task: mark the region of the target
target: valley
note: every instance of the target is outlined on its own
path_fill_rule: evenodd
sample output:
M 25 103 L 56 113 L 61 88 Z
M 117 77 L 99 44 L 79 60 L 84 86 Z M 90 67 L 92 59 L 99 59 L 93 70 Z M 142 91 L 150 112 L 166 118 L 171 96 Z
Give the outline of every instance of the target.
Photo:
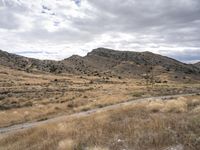
M 62 61 L 56 61 L 38 60 L 1 52 L 0 78 L 0 149 L 37 149 L 84 149 L 86 148 L 90 150 L 124 149 L 153 148 L 164 149 L 171 146 L 178 146 L 185 147 L 189 149 L 198 149 L 199 121 L 200 114 L 199 110 L 200 104 L 200 70 L 197 65 L 185 64 L 169 58 L 146 52 L 145 53 L 123 52 L 100 48 L 93 51 L 84 57 L 74 56 Z M 188 133 L 188 128 L 192 129 L 192 133 Z M 140 135 L 139 142 L 136 137 Z M 56 69 L 51 69 L 53 65 Z M 177 120 L 177 125 L 173 122 Z M 154 132 L 157 128 L 159 132 Z M 10 143 L 11 139 L 15 140 Z

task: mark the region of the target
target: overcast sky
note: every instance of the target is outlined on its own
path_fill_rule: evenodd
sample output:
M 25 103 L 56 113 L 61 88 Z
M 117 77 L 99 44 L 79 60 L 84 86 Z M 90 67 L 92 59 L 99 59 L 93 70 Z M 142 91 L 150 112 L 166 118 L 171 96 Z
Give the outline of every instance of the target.
M 103 47 L 121 50 L 144 51 L 150 51 L 175 58 L 185 62 L 192 62 L 200 60 L 200 0 L 0 0 L 0 49 L 10 52 L 30 57 L 45 59 L 62 59 L 70 56 L 74 54 L 84 55 L 93 49 L 99 47 Z

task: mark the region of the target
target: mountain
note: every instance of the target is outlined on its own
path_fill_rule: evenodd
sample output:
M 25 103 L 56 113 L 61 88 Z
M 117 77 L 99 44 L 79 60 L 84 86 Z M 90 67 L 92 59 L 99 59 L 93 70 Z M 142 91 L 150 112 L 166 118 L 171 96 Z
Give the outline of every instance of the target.
M 199 68 L 200 68 L 200 62 L 198 62 L 193 65 Z
M 187 76 L 191 78 L 198 78 L 200 75 L 200 69 L 197 65 L 187 64 L 183 63 L 171 58 L 149 52 L 142 52 L 122 51 L 118 51 L 109 49 L 101 48 L 97 48 L 88 53 L 85 57 L 77 56 L 79 55 L 74 55 L 68 58 L 61 61 L 43 60 L 34 59 L 20 56 L 2 51 L 0 51 L 0 65 L 6 66 L 15 69 L 33 72 L 34 71 L 46 72 L 55 73 L 66 73 L 87 75 L 104 76 L 112 76 L 135 77 L 140 77 L 147 72 L 151 68 L 156 76 L 159 76 L 165 74 L 172 76 L 183 78 Z
M 14 54 L 13 54 L 0 50 L 0 65 L 8 67 L 14 69 L 21 70 L 29 72 L 49 72 L 55 73 L 64 72 L 69 72 L 70 68 L 70 67 L 64 65 L 61 61 L 43 60 L 36 59 L 30 58 L 25 57 Z
M 86 60 L 90 60 L 92 62 L 93 66 L 101 70 L 112 70 L 116 72 L 124 71 L 128 71 L 134 73 L 138 72 L 139 73 L 143 72 L 148 66 L 159 67 L 169 71 L 170 70 L 177 72 L 188 74 L 192 73 L 197 74 L 199 74 L 199 69 L 192 65 L 186 64 L 183 63 L 168 57 L 163 56 L 149 52 L 140 52 L 120 51 L 111 50 L 109 49 L 99 48 L 94 50 L 85 57 Z

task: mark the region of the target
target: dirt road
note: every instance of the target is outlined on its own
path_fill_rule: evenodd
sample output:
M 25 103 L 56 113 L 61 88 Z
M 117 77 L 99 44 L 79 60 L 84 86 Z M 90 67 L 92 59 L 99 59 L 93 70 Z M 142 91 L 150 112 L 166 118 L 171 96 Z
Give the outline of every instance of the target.
M 191 96 L 196 94 L 192 93 L 194 94 L 186 94 L 176 95 L 160 96 L 156 97 L 142 98 L 134 100 L 128 100 L 125 102 L 120 103 L 107 106 L 106 106 L 102 108 L 98 108 L 86 111 L 76 113 L 69 115 L 57 116 L 59 117 L 51 118 L 46 120 L 33 122 L 19 124 L 7 127 L 0 128 L 0 135 L 4 134 L 13 133 L 23 130 L 28 129 L 30 129 L 38 126 L 41 125 L 58 122 L 62 121 L 66 121 L 68 119 L 72 117 L 78 117 L 87 116 L 93 114 L 97 112 L 99 112 L 116 109 L 121 108 L 119 107 L 130 105 L 136 103 L 136 102 L 149 101 L 160 99 L 163 100 L 168 100 L 179 97 L 184 96 Z

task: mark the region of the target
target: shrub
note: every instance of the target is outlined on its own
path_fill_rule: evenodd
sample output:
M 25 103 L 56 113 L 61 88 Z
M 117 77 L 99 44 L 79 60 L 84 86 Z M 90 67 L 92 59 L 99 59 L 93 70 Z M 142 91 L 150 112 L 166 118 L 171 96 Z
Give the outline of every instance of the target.
M 150 111 L 156 113 L 154 112 L 158 112 L 162 110 L 164 106 L 165 105 L 161 102 L 151 102 L 148 106 L 147 104 L 147 109 Z
M 136 97 L 140 97 L 145 93 L 141 92 L 135 92 L 131 94 L 133 95 L 131 96 Z
M 194 99 L 186 101 L 188 102 L 188 106 L 191 107 L 195 107 L 199 105 L 200 105 L 200 100 L 198 99 Z
M 85 95 L 84 97 L 83 95 L 83 98 L 87 98 L 89 97 Z
M 2 96 L 4 95 L 0 96 L 0 100 L 4 100 L 6 97 L 7 96 Z
M 81 111 L 87 111 L 91 109 L 87 107 L 86 107 L 84 108 L 82 108 Z
M 192 113 L 200 113 L 200 106 L 197 107 L 192 110 Z
M 169 82 L 165 80 L 164 82 L 163 80 L 163 83 L 167 83 Z

